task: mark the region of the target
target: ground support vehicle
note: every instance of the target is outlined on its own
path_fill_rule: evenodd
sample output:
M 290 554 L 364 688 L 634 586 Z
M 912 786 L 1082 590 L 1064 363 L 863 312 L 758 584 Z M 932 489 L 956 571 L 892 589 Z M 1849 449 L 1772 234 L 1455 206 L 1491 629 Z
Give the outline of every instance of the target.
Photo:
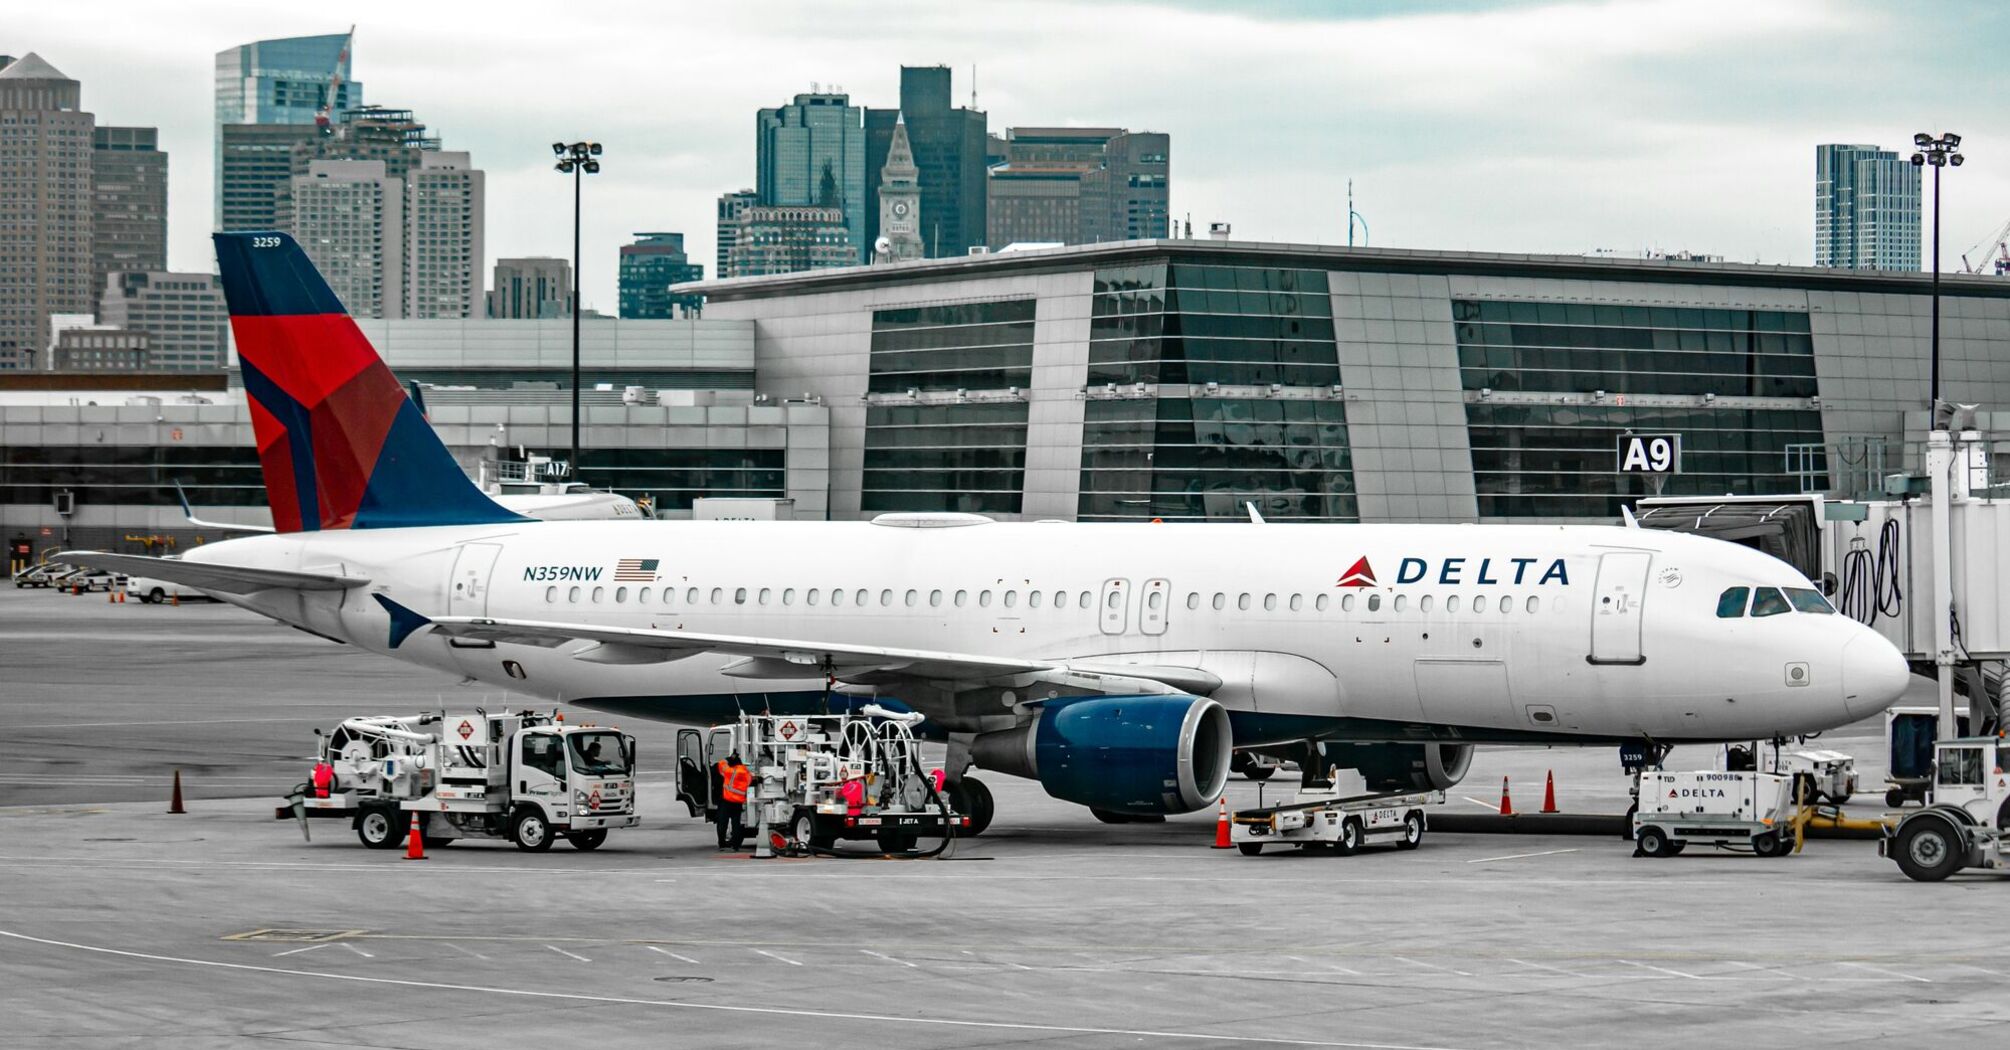
M 134 576 L 126 581 L 125 588 L 129 596 L 147 604 L 156 604 L 197 600 L 214 601 L 213 597 L 207 593 L 175 582 L 148 577 Z M 167 560 L 176 560 L 179 556 L 169 555 Z
M 1925 809 L 1904 816 L 1880 843 L 1880 854 L 1893 859 L 1907 876 L 1917 881 L 1940 881 L 1965 868 L 2005 869 L 2004 839 L 2010 832 L 2010 777 L 2005 774 L 2005 762 L 2010 759 L 2010 744 L 2000 737 L 1969 737 L 1935 743 L 1931 781 Z
M 1936 739 L 1938 735 L 1938 708 L 1933 706 L 1899 705 L 1886 710 L 1886 741 L 1888 757 L 1885 802 L 1888 807 L 1895 809 L 1914 801 L 1924 803 L 1931 793 Z M 1956 737 L 1969 737 L 1968 715 L 1958 713 Z
M 403 843 L 416 813 L 426 845 L 443 845 L 461 838 L 507 838 L 523 850 L 544 851 L 561 837 L 583 851 L 599 847 L 610 829 L 636 826 L 633 737 L 605 727 L 565 724 L 560 718 L 529 712 L 491 713 L 477 709 L 474 713 L 350 718 L 322 737 L 315 780 L 301 785 L 274 816 L 287 819 L 330 818 L 349 819 L 365 847 L 391 849 Z
M 1444 792 L 1393 794 L 1371 794 L 1357 772 L 1343 770 L 1328 784 L 1301 787 L 1291 802 L 1234 812 L 1230 825 L 1230 840 L 1243 855 L 1258 855 L 1267 845 L 1292 846 L 1308 850 L 1328 850 L 1343 855 L 1352 855 L 1367 845 L 1380 842 L 1393 843 L 1398 849 L 1416 849 L 1428 827 L 1423 806 L 1444 802 Z
M 737 753 L 752 774 L 742 825 L 762 845 L 770 833 L 779 833 L 789 849 L 830 852 L 839 840 L 872 840 L 886 853 L 914 853 L 921 839 L 972 834 L 973 818 L 953 807 L 949 788 L 936 789 L 935 772 L 925 767 L 911 726 L 920 718 L 867 706 L 858 714 L 793 716 L 743 715 L 735 724 L 678 731 L 677 792 L 692 814 L 714 819 L 722 802 L 714 797 L 711 770 L 717 761 Z M 863 784 L 863 800 L 855 814 L 841 796 L 840 787 L 852 779 Z M 975 797 L 972 778 L 964 777 L 965 797 Z
M 1792 798 L 1793 777 L 1766 772 L 1709 770 L 1693 772 L 1642 771 L 1638 776 L 1636 809 L 1632 812 L 1632 828 L 1638 856 L 1672 857 L 1694 842 L 1747 847 L 1761 857 L 1783 856 L 1799 846 L 1797 810 Z
M 28 588 L 48 588 L 54 585 L 56 579 L 76 571 L 74 568 L 61 563 L 44 563 L 32 566 L 12 576 L 12 582 L 17 589 Z
M 1759 742 L 1727 745 L 1723 750 L 1721 768 L 1728 771 L 1752 771 L 1760 769 L 1793 778 L 1792 798 L 1803 804 L 1826 802 L 1839 807 L 1844 804 L 1855 794 L 1858 784 L 1854 757 L 1845 752 L 1820 749 L 1784 750 L 1777 741 L 1769 747 Z

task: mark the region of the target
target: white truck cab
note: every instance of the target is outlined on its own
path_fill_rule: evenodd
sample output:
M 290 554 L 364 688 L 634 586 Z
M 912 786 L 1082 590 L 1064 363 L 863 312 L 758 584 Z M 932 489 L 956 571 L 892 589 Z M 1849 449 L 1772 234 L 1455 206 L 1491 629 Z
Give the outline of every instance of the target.
M 1939 881 L 1966 867 L 2004 869 L 2002 845 L 2010 820 L 2010 776 L 2005 773 L 2006 759 L 2010 759 L 2010 745 L 2001 737 L 1968 737 L 1935 742 L 1926 809 L 1906 815 L 1880 843 L 1880 854 L 1892 858 L 1907 876 L 1917 881 Z

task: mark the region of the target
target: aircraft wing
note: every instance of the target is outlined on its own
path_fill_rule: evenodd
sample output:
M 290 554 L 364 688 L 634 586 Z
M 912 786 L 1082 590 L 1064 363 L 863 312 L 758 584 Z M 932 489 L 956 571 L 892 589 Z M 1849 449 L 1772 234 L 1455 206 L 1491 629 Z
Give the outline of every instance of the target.
M 1079 663 L 752 636 L 724 635 L 661 629 L 624 628 L 559 622 L 458 617 L 431 618 L 434 631 L 453 637 L 555 648 L 573 642 L 596 643 L 573 655 L 589 662 L 618 663 L 665 662 L 707 652 L 744 658 L 722 670 L 727 676 L 749 678 L 807 678 L 827 672 L 845 682 L 892 678 L 974 682 L 1025 676 L 1064 677 L 1083 683 L 1105 680 L 1113 691 L 1151 686 L 1168 691 L 1210 693 L 1222 684 L 1218 677 L 1194 667 L 1099 666 L 1094 661 Z
M 367 585 L 371 580 L 364 577 L 352 577 L 196 562 L 147 556 L 93 551 L 68 551 L 51 555 L 49 560 L 69 564 L 164 580 L 202 590 L 230 594 L 243 594 L 273 589 L 316 590 L 343 590 Z
M 272 533 L 276 530 L 271 526 L 209 521 L 196 516 L 189 500 L 180 482 L 176 481 L 174 485 L 185 518 L 193 527 L 251 533 Z

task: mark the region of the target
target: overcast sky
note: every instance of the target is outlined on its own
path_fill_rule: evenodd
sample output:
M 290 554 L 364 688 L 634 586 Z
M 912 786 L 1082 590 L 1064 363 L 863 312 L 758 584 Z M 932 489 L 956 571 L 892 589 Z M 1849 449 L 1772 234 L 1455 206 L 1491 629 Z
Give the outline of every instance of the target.
M 1943 246 L 1946 264 L 2010 219 L 2010 6 L 1989 1 L 1921 4 L 1754 0 L 1352 3 L 905 2 L 453 3 L 354 1 L 339 5 L 73 0 L 59 4 L 12 4 L 0 26 L 0 54 L 38 53 L 83 84 L 84 105 L 103 123 L 157 125 L 171 157 L 170 266 L 210 271 L 214 52 L 257 39 L 338 32 L 357 22 L 354 68 L 368 102 L 407 108 L 488 173 L 488 256 L 565 255 L 570 249 L 569 186 L 551 169 L 550 142 L 590 137 L 606 144 L 605 169 L 587 188 L 585 301 L 614 313 L 616 249 L 634 230 L 684 231 L 694 259 L 712 273 L 715 196 L 753 183 L 753 113 L 816 85 L 840 85 L 861 105 L 896 106 L 899 65 L 950 64 L 959 100 L 967 102 L 973 76 L 991 125 L 1114 125 L 1172 133 L 1172 213 L 1233 224 L 1237 238 L 1344 244 L 1347 179 L 1378 246 L 1528 252 L 1691 250 L 1772 263 L 1811 264 L 1813 151 L 1820 141 L 1902 146 L 1916 130 L 1962 132 L 1969 163 L 1949 178 Z

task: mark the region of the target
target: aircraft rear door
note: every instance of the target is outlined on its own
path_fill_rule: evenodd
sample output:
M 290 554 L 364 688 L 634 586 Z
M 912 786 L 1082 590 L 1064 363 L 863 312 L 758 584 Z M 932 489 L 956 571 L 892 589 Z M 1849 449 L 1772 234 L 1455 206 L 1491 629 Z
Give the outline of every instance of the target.
M 448 603 L 449 616 L 484 616 L 488 614 L 488 599 L 491 575 L 502 547 L 493 543 L 466 543 L 461 546 L 454 565 Z
M 1589 661 L 1595 664 L 1637 665 L 1645 662 L 1642 650 L 1642 612 L 1652 554 L 1640 551 L 1612 551 L 1601 554 L 1593 599 Z

